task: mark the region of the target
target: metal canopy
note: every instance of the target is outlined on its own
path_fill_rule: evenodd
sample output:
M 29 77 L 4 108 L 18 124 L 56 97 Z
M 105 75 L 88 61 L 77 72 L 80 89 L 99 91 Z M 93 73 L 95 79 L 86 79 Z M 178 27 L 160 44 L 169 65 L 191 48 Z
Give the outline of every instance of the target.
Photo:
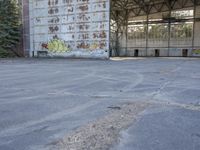
M 166 43 L 165 46 L 159 48 L 168 49 L 168 57 L 172 46 L 172 40 L 177 41 L 180 39 L 171 39 L 173 24 L 183 24 L 187 25 L 187 21 L 192 23 L 192 33 L 190 33 L 191 37 L 189 38 L 185 37 L 191 42 L 190 46 L 193 50 L 195 48 L 194 43 L 194 38 L 195 40 L 194 34 L 196 26 L 196 22 L 200 20 L 199 16 L 196 15 L 196 6 L 200 5 L 200 0 L 111 0 L 111 20 L 110 24 L 111 28 L 111 49 L 113 49 L 115 56 L 119 56 L 121 49 L 124 49 L 126 53 L 130 48 L 133 48 L 133 44 L 130 44 L 131 39 L 128 38 L 130 31 L 128 31 L 130 25 L 142 26 L 144 30 L 142 34 L 144 38 L 142 39 L 138 39 L 139 42 L 135 44 L 143 43 L 141 49 L 145 49 L 145 56 L 147 56 L 148 50 L 152 40 L 149 34 L 151 27 L 149 26 L 153 24 L 155 25 L 163 27 L 163 29 L 166 29 L 165 34 L 167 35 L 167 39 L 152 39 L 155 41 L 163 40 Z M 172 11 L 173 12 L 177 10 L 193 10 L 193 15 L 188 18 L 177 18 L 172 15 Z M 158 19 L 150 19 L 154 13 L 154 17 L 158 17 Z M 176 45 L 174 46 L 180 47 L 180 45 Z M 137 40 L 134 39 L 132 43 Z M 136 45 L 135 47 L 139 49 Z
M 195 5 L 200 5 L 200 0 L 111 0 L 111 10 L 116 12 L 117 11 L 121 13 L 125 12 L 123 11 L 128 11 L 129 15 L 130 15 L 133 17 L 146 15 L 156 13 L 162 12 L 179 9 L 185 8 L 192 7 Z

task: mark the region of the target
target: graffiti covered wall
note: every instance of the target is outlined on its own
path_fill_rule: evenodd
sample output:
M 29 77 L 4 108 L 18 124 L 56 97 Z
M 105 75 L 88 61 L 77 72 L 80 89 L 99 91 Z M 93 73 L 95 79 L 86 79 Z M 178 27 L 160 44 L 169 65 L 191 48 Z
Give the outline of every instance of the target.
M 200 56 L 200 49 L 194 49 L 193 51 L 192 49 L 192 53 L 193 55 L 191 56 Z
M 31 35 L 31 44 L 32 42 L 31 50 L 36 53 L 46 51 L 48 56 L 80 57 L 105 58 L 109 58 L 109 9 L 110 7 L 109 0 L 34 0 L 30 1 Z

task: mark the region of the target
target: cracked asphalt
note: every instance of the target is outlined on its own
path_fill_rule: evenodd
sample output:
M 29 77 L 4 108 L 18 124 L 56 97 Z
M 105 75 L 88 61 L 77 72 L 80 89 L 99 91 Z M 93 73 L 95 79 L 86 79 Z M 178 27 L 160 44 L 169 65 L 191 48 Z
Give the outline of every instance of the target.
M 200 58 L 114 58 L 110 60 L 91 60 L 69 59 L 0 59 L 0 150 L 36 150 L 69 134 L 97 119 L 102 118 L 108 114 L 110 106 L 118 106 L 123 103 L 130 102 L 147 102 L 153 104 L 137 116 L 137 120 L 130 124 L 128 128 L 121 130 L 118 142 L 111 146 L 110 149 L 116 150 L 200 150 Z

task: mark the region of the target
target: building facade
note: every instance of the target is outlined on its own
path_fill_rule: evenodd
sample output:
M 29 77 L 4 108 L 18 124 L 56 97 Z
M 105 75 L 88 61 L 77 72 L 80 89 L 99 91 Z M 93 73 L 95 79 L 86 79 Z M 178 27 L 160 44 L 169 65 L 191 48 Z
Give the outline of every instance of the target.
M 23 0 L 24 43 L 25 50 L 28 56 L 53 57 L 72 57 L 95 58 L 108 58 L 111 56 L 120 56 L 124 57 L 129 56 L 194 56 L 200 56 L 200 0 L 37 0 L 27 1 Z

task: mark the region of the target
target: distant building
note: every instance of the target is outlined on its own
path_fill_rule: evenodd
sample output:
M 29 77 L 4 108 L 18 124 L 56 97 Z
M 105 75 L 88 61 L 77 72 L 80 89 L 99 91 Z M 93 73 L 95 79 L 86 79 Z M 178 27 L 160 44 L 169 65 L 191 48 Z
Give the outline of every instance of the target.
M 131 56 L 188 56 L 200 56 L 200 0 L 194 0 L 126 0 L 128 1 L 120 0 L 39 0 L 29 1 L 23 0 L 24 40 L 25 50 L 30 57 L 39 56 L 44 57 L 48 56 L 53 57 L 76 57 L 99 58 L 108 58 L 111 56 Z

